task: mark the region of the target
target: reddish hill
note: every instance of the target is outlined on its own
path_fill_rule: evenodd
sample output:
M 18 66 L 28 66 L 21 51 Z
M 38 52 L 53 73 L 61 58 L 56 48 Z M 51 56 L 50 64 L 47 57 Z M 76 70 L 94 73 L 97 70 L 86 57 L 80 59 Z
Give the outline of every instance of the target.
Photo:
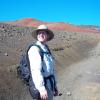
M 26 18 L 26 19 L 19 20 L 11 22 L 6 22 L 13 25 L 27 26 L 30 27 L 36 27 L 41 24 L 46 24 L 50 29 L 57 30 L 62 30 L 72 32 L 90 32 L 97 33 L 97 31 L 96 30 L 92 30 L 92 29 L 87 27 L 77 26 L 70 24 L 69 24 L 62 22 L 45 22 L 30 18 Z
M 12 22 L 8 22 L 6 23 L 14 25 L 27 26 L 36 26 L 40 24 L 41 22 L 42 24 L 42 22 L 35 19 L 29 18 L 26 19 L 18 20 Z

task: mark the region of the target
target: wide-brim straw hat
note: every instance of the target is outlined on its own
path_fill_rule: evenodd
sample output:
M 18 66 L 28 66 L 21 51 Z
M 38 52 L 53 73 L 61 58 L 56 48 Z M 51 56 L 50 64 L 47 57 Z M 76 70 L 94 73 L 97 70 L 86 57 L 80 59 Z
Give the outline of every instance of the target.
M 32 37 L 36 39 L 37 39 L 38 31 L 42 30 L 46 31 L 47 35 L 48 36 L 47 41 L 49 41 L 54 38 L 54 33 L 50 30 L 49 30 L 47 26 L 43 25 L 41 25 L 36 28 L 38 29 L 35 29 L 32 33 Z

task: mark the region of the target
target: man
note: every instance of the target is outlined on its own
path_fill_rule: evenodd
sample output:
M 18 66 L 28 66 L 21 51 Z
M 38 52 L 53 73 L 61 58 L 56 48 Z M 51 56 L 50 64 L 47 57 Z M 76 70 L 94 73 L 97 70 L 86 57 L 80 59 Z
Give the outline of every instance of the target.
M 36 90 L 37 88 L 40 94 L 40 98 L 42 98 L 39 100 L 53 100 L 53 95 L 57 96 L 58 95 L 58 91 L 56 83 L 55 75 L 54 60 L 52 55 L 46 43 L 48 41 L 52 40 L 54 36 L 53 32 L 52 31 L 48 29 L 48 27 L 44 25 L 40 25 L 39 27 L 38 25 L 38 28 L 32 32 L 33 39 L 34 37 L 37 40 L 36 45 L 40 45 L 38 46 L 44 51 L 42 52 L 46 52 L 43 55 L 43 59 L 42 61 L 41 56 L 39 52 L 39 48 L 37 46 L 33 46 L 29 49 L 28 54 L 30 63 L 30 67 L 32 78 L 33 81 L 36 88 Z M 32 92 L 31 90 L 30 92 Z

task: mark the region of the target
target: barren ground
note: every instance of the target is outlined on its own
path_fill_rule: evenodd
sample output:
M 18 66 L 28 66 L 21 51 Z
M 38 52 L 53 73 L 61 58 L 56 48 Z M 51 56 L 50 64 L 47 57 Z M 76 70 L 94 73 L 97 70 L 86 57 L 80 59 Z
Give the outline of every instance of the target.
M 48 43 L 55 57 L 57 73 L 58 77 L 58 84 L 59 92 L 63 95 L 56 97 L 55 96 L 55 100 L 100 100 L 100 94 L 99 96 L 100 90 L 100 41 L 100 34 L 88 33 L 75 33 L 60 31 L 54 31 L 55 35 L 55 37 L 52 41 Z M 30 34 L 31 33 L 33 29 L 23 27 L 4 25 L 6 24 L 0 24 L 0 100 L 33 100 L 30 96 L 27 88 L 23 83 L 17 76 L 16 72 L 16 68 L 18 64 L 20 55 L 27 44 L 34 40 L 33 39 Z

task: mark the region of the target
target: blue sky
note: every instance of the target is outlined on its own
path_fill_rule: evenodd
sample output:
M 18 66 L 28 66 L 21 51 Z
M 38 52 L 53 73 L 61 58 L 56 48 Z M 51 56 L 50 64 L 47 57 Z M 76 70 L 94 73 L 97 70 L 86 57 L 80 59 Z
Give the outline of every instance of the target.
M 34 18 L 42 21 L 53 22 L 64 22 L 77 25 L 99 25 L 100 27 L 100 0 L 0 0 L 0 21 L 13 21 L 25 18 Z

